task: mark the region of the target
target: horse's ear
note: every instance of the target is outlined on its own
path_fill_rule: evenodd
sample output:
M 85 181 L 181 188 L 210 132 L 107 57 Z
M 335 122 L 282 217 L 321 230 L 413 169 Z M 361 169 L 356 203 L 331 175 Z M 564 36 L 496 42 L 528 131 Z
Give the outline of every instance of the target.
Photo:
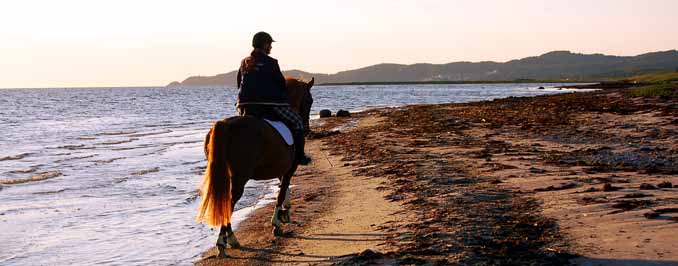
M 308 88 L 310 89 L 314 84 L 314 78 L 313 76 L 310 82 L 308 82 Z

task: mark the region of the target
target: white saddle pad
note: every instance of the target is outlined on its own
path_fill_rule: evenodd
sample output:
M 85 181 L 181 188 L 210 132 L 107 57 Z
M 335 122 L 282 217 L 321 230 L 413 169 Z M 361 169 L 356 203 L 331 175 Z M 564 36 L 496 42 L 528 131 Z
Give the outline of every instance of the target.
M 293 145 L 294 143 L 292 134 L 288 127 L 283 123 L 279 121 L 272 121 L 265 119 L 263 119 L 267 122 L 276 129 L 276 130 L 288 145 Z

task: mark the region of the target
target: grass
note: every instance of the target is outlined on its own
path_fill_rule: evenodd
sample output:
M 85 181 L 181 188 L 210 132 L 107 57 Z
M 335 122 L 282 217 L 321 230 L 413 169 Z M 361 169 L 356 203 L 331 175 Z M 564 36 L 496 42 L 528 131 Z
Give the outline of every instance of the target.
M 597 81 L 589 80 L 544 80 L 522 79 L 515 79 L 513 80 L 476 80 L 454 81 L 398 81 L 376 82 L 355 82 L 333 83 L 323 83 L 318 85 L 321 86 L 349 85 L 414 85 L 437 84 L 498 84 L 509 83 L 513 84 L 536 83 L 594 83 Z
M 631 82 L 637 84 L 638 87 L 634 88 L 630 91 L 631 96 L 636 97 L 663 97 L 678 98 L 678 72 L 664 72 L 660 73 L 648 74 L 631 77 L 624 80 L 626 82 Z
M 670 73 L 659 73 L 636 76 L 626 79 L 637 83 L 667 83 L 678 82 L 678 72 L 674 72 Z
M 636 88 L 631 91 L 631 95 L 635 97 L 665 97 L 678 98 L 678 82 L 673 83 L 669 83 L 655 84 Z

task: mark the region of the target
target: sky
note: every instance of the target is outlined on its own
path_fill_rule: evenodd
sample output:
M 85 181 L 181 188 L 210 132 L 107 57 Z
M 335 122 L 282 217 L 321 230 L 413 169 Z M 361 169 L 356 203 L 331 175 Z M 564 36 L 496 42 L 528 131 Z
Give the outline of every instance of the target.
M 283 69 L 299 69 L 311 72 L 332 73 L 382 63 L 445 63 L 457 61 L 505 61 L 538 55 L 555 50 L 568 50 L 581 53 L 600 53 L 616 55 L 636 55 L 648 52 L 678 49 L 677 0 L 548 0 L 450 0 L 444 1 L 422 0 L 362 0 L 288 1 L 260 0 L 256 1 L 88 0 L 0 0 L 0 88 L 46 87 L 131 86 L 159 86 L 194 75 L 213 75 L 234 70 L 251 49 L 251 35 L 262 30 L 270 33 L 276 39 L 271 56 L 278 58 Z

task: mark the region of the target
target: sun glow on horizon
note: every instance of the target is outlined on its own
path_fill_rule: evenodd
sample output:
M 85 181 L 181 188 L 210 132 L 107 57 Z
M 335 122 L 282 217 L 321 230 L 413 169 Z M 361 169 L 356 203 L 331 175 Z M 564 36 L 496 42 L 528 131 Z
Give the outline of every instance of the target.
M 233 70 L 250 49 L 250 39 L 253 33 L 262 30 L 270 32 L 276 40 L 272 56 L 279 59 L 284 69 L 299 69 L 310 72 L 331 73 L 381 63 L 444 63 L 456 61 L 504 61 L 536 55 L 555 50 L 570 50 L 574 52 L 631 55 L 678 48 L 678 29 L 675 25 L 675 12 L 678 8 L 678 1 L 662 0 L 541 1 L 533 0 L 505 1 L 386 1 L 261 1 L 253 2 L 209 1 L 50 1 L 28 0 L 3 2 L 0 7 L 0 53 L 0 87 L 136 86 L 161 85 L 193 75 L 212 75 Z

